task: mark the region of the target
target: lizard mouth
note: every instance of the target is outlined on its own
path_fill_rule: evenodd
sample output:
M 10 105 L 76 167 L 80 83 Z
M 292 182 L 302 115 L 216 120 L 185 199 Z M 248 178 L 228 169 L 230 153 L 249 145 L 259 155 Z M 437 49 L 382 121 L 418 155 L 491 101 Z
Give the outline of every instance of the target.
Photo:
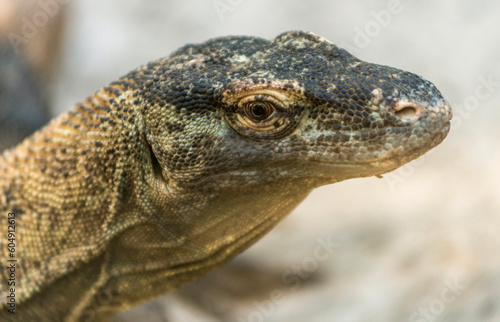
M 404 150 L 394 150 L 381 157 L 372 156 L 365 159 L 342 161 L 331 161 L 321 158 L 322 159 L 310 160 L 302 169 L 302 175 L 307 176 L 315 180 L 321 185 L 329 184 L 353 178 L 377 176 L 390 172 L 421 156 L 441 143 L 447 135 L 450 129 L 450 116 L 440 129 L 431 134 L 429 138 L 421 144 L 412 148 Z M 310 175 L 303 175 L 307 173 Z
M 262 181 L 269 182 L 284 180 L 302 180 L 306 179 L 314 186 L 319 186 L 333 183 L 353 178 L 377 176 L 390 172 L 421 156 L 442 142 L 450 130 L 450 122 L 446 121 L 439 130 L 432 133 L 426 141 L 412 148 L 401 151 L 395 150 L 391 151 L 386 155 L 382 157 L 376 157 L 372 156 L 366 159 L 339 161 L 329 159 L 329 155 L 322 152 L 320 156 L 309 158 L 306 160 L 297 160 L 285 159 L 254 163 L 250 166 L 244 167 L 244 171 L 240 169 L 233 171 L 225 171 L 218 174 L 237 180 L 243 180 L 249 173 L 260 172 L 262 180 L 257 180 L 252 184 L 262 184 Z
M 440 130 L 436 131 L 427 142 L 412 149 L 401 152 L 396 152 L 383 158 L 353 162 L 350 161 L 345 163 L 331 165 L 335 168 L 338 168 L 337 172 L 345 174 L 345 178 L 340 178 L 343 180 L 355 177 L 364 177 L 381 175 L 392 171 L 421 156 L 441 143 L 447 135 L 450 129 L 450 121 L 447 121 Z
M 402 153 L 398 153 L 394 155 L 375 161 L 369 162 L 372 166 L 376 167 L 380 167 L 382 172 L 380 174 L 386 173 L 392 171 L 409 162 L 421 156 L 438 145 L 444 140 L 448 133 L 450 129 L 450 121 L 447 121 L 439 131 L 435 132 L 433 136 L 429 139 L 427 143 L 409 150 Z

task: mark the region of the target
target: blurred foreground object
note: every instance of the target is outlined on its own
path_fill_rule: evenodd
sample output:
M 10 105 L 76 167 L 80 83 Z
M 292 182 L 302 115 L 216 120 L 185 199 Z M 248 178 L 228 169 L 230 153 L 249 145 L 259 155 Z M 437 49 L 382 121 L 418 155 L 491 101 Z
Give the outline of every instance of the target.
M 48 107 L 48 89 L 57 61 L 63 27 L 64 11 L 65 6 L 60 5 L 55 1 L 1 0 L 0 5 L 0 150 L 13 146 L 48 122 L 50 115 Z

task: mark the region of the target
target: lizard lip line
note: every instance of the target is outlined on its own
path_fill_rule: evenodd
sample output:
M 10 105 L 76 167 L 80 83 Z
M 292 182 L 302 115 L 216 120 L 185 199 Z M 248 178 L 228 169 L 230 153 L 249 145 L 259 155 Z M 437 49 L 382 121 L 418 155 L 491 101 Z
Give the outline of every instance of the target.
M 428 151 L 436 146 L 443 141 L 450 129 L 450 121 L 447 121 L 442 128 L 435 132 L 434 132 L 432 137 L 424 144 L 413 148 L 405 152 L 403 157 L 399 154 L 393 155 L 377 160 L 372 161 L 366 163 L 376 166 L 377 162 L 382 164 L 387 163 L 395 163 L 397 167 L 401 164 L 408 162 L 422 155 Z M 360 163 L 365 163 L 364 161 Z
M 424 144 L 420 145 L 404 152 L 405 156 L 404 160 L 412 159 L 415 154 L 422 154 L 438 145 L 439 143 L 443 141 L 450 129 L 451 122 L 448 120 L 440 129 L 432 133 L 432 137 Z M 398 158 L 399 154 L 390 156 L 374 161 L 375 162 L 383 162 L 388 161 L 392 159 Z
M 441 128 L 433 133 L 431 138 L 426 143 L 400 153 L 393 154 L 379 159 L 371 159 L 355 161 L 337 162 L 333 162 L 321 160 L 313 160 L 310 162 L 327 166 L 347 168 L 370 167 L 383 169 L 388 167 L 397 167 L 400 165 L 416 158 L 433 148 L 443 141 L 450 129 L 450 121 L 446 121 Z
M 392 170 L 407 162 L 416 158 L 422 155 L 427 151 L 436 146 L 444 140 L 450 128 L 450 121 L 446 121 L 439 129 L 431 134 L 432 136 L 423 144 L 404 151 L 403 153 L 396 153 L 380 158 L 372 158 L 364 160 L 352 160 L 343 162 L 317 159 L 308 160 L 303 162 L 311 165 L 329 168 L 333 168 L 352 169 L 356 171 L 364 168 L 373 172 L 380 172 L 384 173 Z M 222 171 L 216 173 L 218 174 L 240 176 L 251 171 L 257 171 L 258 164 L 253 164 L 254 167 L 246 168 L 243 172 L 241 168 L 233 171 Z M 276 161 L 276 168 L 279 168 L 283 166 L 282 161 Z M 269 170 L 273 168 L 269 163 L 266 168 Z

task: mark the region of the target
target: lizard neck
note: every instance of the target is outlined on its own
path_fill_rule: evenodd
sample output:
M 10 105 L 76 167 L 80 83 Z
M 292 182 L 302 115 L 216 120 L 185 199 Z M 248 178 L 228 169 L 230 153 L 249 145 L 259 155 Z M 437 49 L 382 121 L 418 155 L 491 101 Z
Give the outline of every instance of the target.
M 126 188 L 128 179 L 125 174 L 133 161 L 128 155 L 139 147 L 140 136 L 133 132 L 138 130 L 140 118 L 130 118 L 127 114 L 133 113 L 132 108 L 126 112 L 122 111 L 129 108 L 123 96 L 128 94 L 119 84 L 102 90 L 78 105 L 71 111 L 61 116 L 14 148 L 0 157 L 0 209 L 4 212 L 15 212 L 19 229 L 17 246 L 24 265 L 18 269 L 19 286 L 16 295 L 20 304 L 37 296 L 40 287 L 51 284 L 58 279 L 102 254 L 107 246 L 107 241 L 113 237 L 113 221 L 122 208 L 129 192 Z M 35 243 L 27 235 L 36 235 L 40 243 Z M 2 245 L 0 252 L 5 252 L 7 248 Z
M 228 190 L 224 189 L 211 191 L 193 190 L 189 193 L 185 193 L 183 199 L 173 199 L 169 205 L 176 204 L 165 213 L 165 209 L 151 208 L 157 210 L 141 214 L 151 219 L 142 225 L 135 225 L 124 231 L 111 242 L 110 248 L 113 286 L 123 299 L 128 299 L 130 305 L 149 300 L 167 291 L 172 290 L 203 275 L 224 264 L 257 241 L 276 225 L 302 201 L 313 188 L 291 180 L 270 182 Z M 155 291 L 145 286 L 151 284 L 163 286 Z

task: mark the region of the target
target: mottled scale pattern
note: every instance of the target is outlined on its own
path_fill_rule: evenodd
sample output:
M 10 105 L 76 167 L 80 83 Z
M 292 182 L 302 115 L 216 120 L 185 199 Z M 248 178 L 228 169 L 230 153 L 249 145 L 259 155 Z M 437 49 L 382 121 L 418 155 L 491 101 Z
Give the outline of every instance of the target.
M 200 44 L 184 46 L 169 57 L 152 62 L 131 72 L 88 98 L 0 157 L 0 230 L 7 231 L 7 213 L 16 212 L 17 315 L 6 314 L 7 270 L 1 272 L 0 289 L 2 306 L 1 321 L 105 321 L 120 311 L 163 294 L 203 275 L 226 262 L 258 240 L 292 210 L 316 187 L 352 178 L 381 175 L 414 159 L 440 143 L 448 133 L 451 109 L 435 86 L 420 76 L 390 67 L 363 62 L 325 39 L 309 32 L 294 31 L 285 33 L 270 41 L 252 37 L 222 37 Z M 0 254 L 4 264 L 7 258 L 6 238 L 0 240 Z

